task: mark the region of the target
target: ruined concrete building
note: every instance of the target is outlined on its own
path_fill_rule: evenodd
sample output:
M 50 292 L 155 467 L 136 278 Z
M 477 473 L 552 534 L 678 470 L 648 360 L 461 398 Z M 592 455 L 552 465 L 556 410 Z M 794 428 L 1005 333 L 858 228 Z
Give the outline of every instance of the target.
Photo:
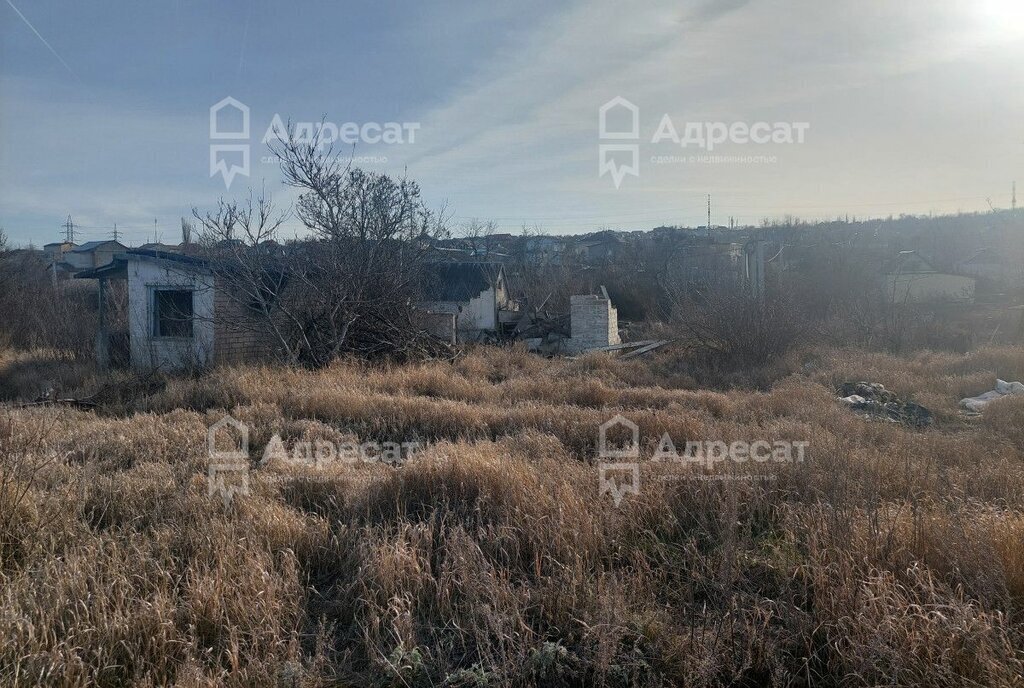
M 451 343 L 481 341 L 490 336 L 495 336 L 506 326 L 513 324 L 519 319 L 517 303 L 510 296 L 503 266 L 498 263 L 470 262 L 438 262 L 425 265 L 424 301 L 416 305 L 423 325 L 434 335 Z
M 575 295 L 570 297 L 570 319 L 571 335 L 565 346 L 569 352 L 576 353 L 621 344 L 621 339 L 618 330 L 618 321 L 617 312 L 606 292 L 601 295 Z
M 143 249 L 129 249 L 104 266 L 76 273 L 76 279 L 97 279 L 99 286 L 99 303 L 96 354 L 100 366 L 129 364 L 136 370 L 172 370 L 206 367 L 215 364 L 258 360 L 268 355 L 270 342 L 257 336 L 254 328 L 245 326 L 248 316 L 238 302 L 229 297 L 207 261 L 196 257 Z M 110 307 L 111 281 L 124 282 L 127 299 L 127 311 L 122 319 L 111 318 Z

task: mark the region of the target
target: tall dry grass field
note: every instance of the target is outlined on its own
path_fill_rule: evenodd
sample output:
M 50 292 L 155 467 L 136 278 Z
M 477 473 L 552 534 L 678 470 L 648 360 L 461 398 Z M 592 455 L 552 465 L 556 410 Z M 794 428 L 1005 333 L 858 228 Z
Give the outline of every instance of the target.
M 1024 683 L 1024 400 L 999 401 L 978 420 L 958 415 L 958 398 L 990 389 L 996 377 L 1024 380 L 1024 347 L 961 354 L 922 354 L 903 359 L 848 351 L 819 351 L 764 390 L 694 391 L 684 364 L 668 353 L 645 362 L 600 357 L 548 362 L 517 350 L 475 350 L 457 362 L 389 367 L 344 363 L 316 372 L 257 367 L 215 370 L 204 376 L 140 381 L 126 374 L 103 376 L 48 351 L 0 355 L 0 520 L 0 684 L 20 686 L 297 686 L 858 685 L 1006 686 Z M 737 464 L 714 469 L 650 459 L 665 432 L 680 449 L 686 441 L 807 440 L 805 461 Z M 207 428 L 228 412 L 250 427 L 251 489 L 228 504 L 207 492 Z M 400 465 L 336 461 L 310 467 L 260 459 L 275 433 L 290 447 L 299 442 L 417 442 L 424 448 Z M 599 492 L 598 427 L 617 413 L 638 424 L 642 447 L 638 491 L 619 503 Z M 864 419 L 835 402 L 835 385 L 860 378 L 878 382 L 933 409 L 936 425 L 923 430 Z M 43 395 L 94 399 L 93 409 L 16 403 Z

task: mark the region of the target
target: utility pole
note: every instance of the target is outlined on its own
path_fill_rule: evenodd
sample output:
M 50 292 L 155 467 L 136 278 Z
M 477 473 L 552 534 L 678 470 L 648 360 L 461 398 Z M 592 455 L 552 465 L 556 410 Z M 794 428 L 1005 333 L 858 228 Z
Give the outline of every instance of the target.
M 708 237 L 711 238 L 711 196 L 709 193 L 707 196 L 707 225 Z
M 68 243 L 74 243 L 75 239 L 75 233 L 74 235 L 75 226 L 72 219 L 71 215 L 68 215 L 67 219 L 63 226 L 65 230 L 65 241 Z
M 1017 207 L 1016 190 L 1016 182 L 1014 181 L 1012 185 L 1012 192 L 1011 209 L 1015 212 Z
M 765 269 L 765 240 L 750 240 L 744 245 L 745 263 L 745 272 L 749 294 L 754 300 L 763 300 L 765 289 L 764 273 Z

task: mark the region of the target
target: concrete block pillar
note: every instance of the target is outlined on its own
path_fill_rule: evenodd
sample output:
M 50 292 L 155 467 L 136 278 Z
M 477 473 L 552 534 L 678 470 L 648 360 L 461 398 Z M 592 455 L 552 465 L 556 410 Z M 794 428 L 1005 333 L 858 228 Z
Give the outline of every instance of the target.
M 622 343 L 618 331 L 617 311 L 608 297 L 595 295 L 575 295 L 570 297 L 570 319 L 571 335 L 568 345 L 569 351 L 580 352 L 614 345 Z

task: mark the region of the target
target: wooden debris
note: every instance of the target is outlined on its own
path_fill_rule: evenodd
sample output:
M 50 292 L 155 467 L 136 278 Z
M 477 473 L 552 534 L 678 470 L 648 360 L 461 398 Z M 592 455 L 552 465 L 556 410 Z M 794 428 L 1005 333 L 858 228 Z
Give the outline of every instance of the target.
M 649 344 L 639 349 L 627 353 L 620 357 L 620 360 L 625 360 L 646 354 L 674 341 L 675 340 L 661 340 Z
M 642 340 L 640 341 L 623 343 L 597 348 L 591 349 L 588 351 L 600 351 L 605 352 L 621 350 L 646 346 L 655 343 L 660 340 Z

